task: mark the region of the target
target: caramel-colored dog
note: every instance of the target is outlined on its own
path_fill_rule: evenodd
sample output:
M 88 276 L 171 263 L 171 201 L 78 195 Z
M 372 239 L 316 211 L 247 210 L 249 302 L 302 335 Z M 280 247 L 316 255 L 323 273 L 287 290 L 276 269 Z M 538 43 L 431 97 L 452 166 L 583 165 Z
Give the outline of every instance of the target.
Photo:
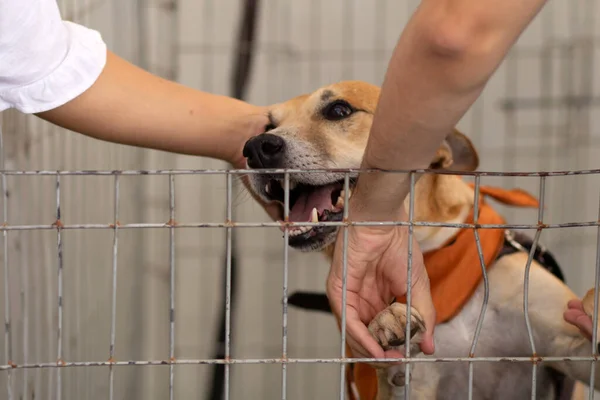
M 379 94 L 379 88 L 363 82 L 352 81 L 334 84 L 275 106 L 271 109 L 271 123 L 266 132 L 248 141 L 243 150 L 249 168 L 329 169 L 360 168 Z M 531 357 L 531 351 L 523 310 L 524 269 L 529 255 L 523 250 L 498 258 L 489 268 L 489 300 L 476 351 L 476 356 L 505 357 Z M 577 297 L 563 282 L 535 261 L 531 265 L 529 291 L 529 315 L 538 357 L 590 356 L 591 344 L 577 328 L 565 322 L 562 316 L 568 301 Z M 343 173 L 305 173 L 290 175 L 290 222 L 341 221 L 343 212 Z M 474 190 L 457 175 L 425 174 L 417 181 L 415 193 L 415 221 L 463 223 L 474 207 Z M 531 397 L 532 363 L 479 362 L 474 365 L 473 399 L 523 399 Z M 412 365 L 410 390 L 413 399 L 451 399 L 468 398 L 468 364 L 419 362 Z M 477 288 L 454 317 L 436 326 L 435 339 L 436 357 L 464 357 L 469 354 L 484 295 L 484 285 L 480 281 Z M 432 162 L 430 168 L 473 172 L 478 166 L 478 156 L 469 139 L 455 130 L 450 134 Z M 591 362 L 542 362 L 537 369 L 537 399 L 557 399 L 557 382 L 554 376 L 557 372 L 576 381 L 590 381 Z M 395 303 L 374 318 L 369 327 L 374 337 L 385 349 L 404 342 L 406 315 L 406 304 Z M 293 248 L 305 251 L 323 251 L 331 258 L 331 248 L 336 238 L 337 227 L 289 227 L 289 243 Z M 404 366 L 382 366 L 377 366 L 377 397 L 381 400 L 404 398 Z M 250 174 L 247 185 L 253 196 L 263 204 L 273 202 L 284 203 L 283 177 Z M 455 228 L 416 226 L 414 234 L 423 252 L 434 252 L 453 239 L 459 230 Z M 411 326 L 417 327 L 410 341 L 415 357 L 428 357 L 418 353 L 418 343 L 424 326 L 418 310 L 411 309 Z M 596 367 L 595 387 L 600 389 L 600 368 Z M 471 268 L 480 270 L 480 263 L 474 263 Z M 575 390 L 572 398 L 581 395 Z

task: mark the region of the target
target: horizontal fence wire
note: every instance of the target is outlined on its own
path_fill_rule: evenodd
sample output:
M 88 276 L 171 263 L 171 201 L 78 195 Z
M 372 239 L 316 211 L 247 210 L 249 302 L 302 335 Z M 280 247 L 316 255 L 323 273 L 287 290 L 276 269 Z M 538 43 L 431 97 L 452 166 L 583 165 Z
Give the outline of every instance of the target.
M 45 176 L 68 175 L 79 176 L 83 175 L 90 176 L 125 175 L 224 175 L 228 174 L 235 175 L 285 174 L 312 173 L 318 174 L 329 173 L 340 173 L 340 181 L 346 173 L 351 174 L 367 173 L 424 174 L 469 176 L 524 177 L 539 177 L 543 176 L 550 177 L 558 176 L 591 175 L 600 174 L 600 169 L 569 170 L 559 171 L 518 172 L 474 171 L 435 170 L 427 169 L 405 170 L 365 169 L 343 168 L 335 168 L 331 169 L 200 169 L 134 170 L 39 170 L 0 170 L 0 175 L 13 176 L 17 175 L 32 176 Z
M 224 365 L 251 364 L 329 364 L 376 363 L 437 363 L 441 362 L 452 363 L 488 362 L 501 363 L 552 363 L 561 361 L 574 362 L 597 362 L 599 359 L 597 355 L 572 357 L 566 356 L 556 356 L 486 357 L 467 357 L 411 358 L 402 357 L 398 358 L 334 358 L 275 358 L 213 359 L 136 360 L 122 361 L 92 361 L 31 363 L 25 364 L 12 363 L 7 365 L 0 365 L 0 371 L 20 369 L 43 368 L 67 368 L 90 367 L 106 367 L 151 366 L 182 365 L 209 365 L 220 364 Z
M 565 171 L 537 172 L 500 172 L 478 171 L 472 172 L 417 170 L 344 169 L 315 169 L 311 170 L 295 169 L 234 170 L 218 169 L 205 169 L 203 170 L 135 170 L 113 171 L 0 171 L 1 177 L 10 176 L 102 176 L 125 175 L 165 175 L 169 176 L 182 175 L 228 175 L 274 174 L 315 173 L 339 173 L 341 181 L 346 174 L 353 175 L 360 173 L 380 172 L 410 174 L 428 174 L 484 177 L 545 177 L 587 175 L 600 175 L 600 169 Z M 245 228 L 270 227 L 298 227 L 331 226 L 335 227 L 348 226 L 412 226 L 460 228 L 475 229 L 552 229 L 578 227 L 600 227 L 599 219 L 592 221 L 571 222 L 550 224 L 483 224 L 453 223 L 418 221 L 409 222 L 405 221 L 335 221 L 313 222 L 291 222 L 287 221 L 273 222 L 237 222 L 229 220 L 222 222 L 201 222 L 181 223 L 173 220 L 163 223 L 140 223 L 118 224 L 118 229 L 197 228 L 226 228 L 230 227 Z M 37 230 L 50 230 L 57 229 L 58 223 L 61 230 L 76 229 L 115 229 L 115 223 L 103 224 L 65 224 L 61 221 L 56 221 L 46 224 L 16 225 L 9 224 L 6 220 L 0 227 L 0 231 Z
M 202 222 L 194 223 L 180 223 L 175 221 L 162 223 L 142 223 L 118 224 L 119 230 L 128 229 L 187 228 L 235 228 L 288 227 L 318 226 L 322 227 L 333 226 L 341 227 L 346 226 L 410 226 L 410 222 L 398 221 L 370 221 L 312 222 L 292 222 L 252 223 L 238 222 L 206 223 Z M 521 229 L 526 230 L 570 228 L 577 227 L 600 227 L 600 221 L 591 221 L 549 224 L 475 224 L 414 221 L 412 226 L 480 229 Z M 6 224 L 0 225 L 0 231 L 27 230 L 54 230 L 58 227 L 53 223 L 42 225 L 12 225 Z M 90 229 L 114 229 L 114 224 L 65 224 L 60 227 L 61 230 Z

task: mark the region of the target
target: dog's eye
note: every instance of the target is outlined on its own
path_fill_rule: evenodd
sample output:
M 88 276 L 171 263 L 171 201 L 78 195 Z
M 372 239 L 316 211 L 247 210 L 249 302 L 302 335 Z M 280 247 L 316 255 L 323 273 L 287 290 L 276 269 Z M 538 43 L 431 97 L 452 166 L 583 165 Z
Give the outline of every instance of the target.
M 343 101 L 336 101 L 327 106 L 323 111 L 323 114 L 326 119 L 332 121 L 337 121 L 346 118 L 351 115 L 354 111 L 349 104 Z

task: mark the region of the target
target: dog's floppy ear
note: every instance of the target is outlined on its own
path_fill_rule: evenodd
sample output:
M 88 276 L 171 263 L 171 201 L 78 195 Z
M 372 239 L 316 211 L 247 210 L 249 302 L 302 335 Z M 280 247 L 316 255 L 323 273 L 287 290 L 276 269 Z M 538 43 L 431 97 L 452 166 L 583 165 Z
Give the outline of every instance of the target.
M 476 151 L 472 143 L 469 138 L 457 130 L 453 130 L 451 134 L 447 136 L 441 147 L 437 150 L 435 157 L 430 165 L 430 169 L 443 169 L 455 171 L 475 171 L 479 165 L 479 159 Z

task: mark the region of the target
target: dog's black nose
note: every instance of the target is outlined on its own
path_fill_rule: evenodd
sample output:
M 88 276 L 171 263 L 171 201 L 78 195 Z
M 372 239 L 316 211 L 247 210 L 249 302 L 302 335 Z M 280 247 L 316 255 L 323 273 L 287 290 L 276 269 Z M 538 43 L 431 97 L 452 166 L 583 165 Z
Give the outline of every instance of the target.
M 243 149 L 243 155 L 247 160 L 248 166 L 252 168 L 280 168 L 284 153 L 285 143 L 283 139 L 279 136 L 265 133 L 255 136 L 247 141 Z

